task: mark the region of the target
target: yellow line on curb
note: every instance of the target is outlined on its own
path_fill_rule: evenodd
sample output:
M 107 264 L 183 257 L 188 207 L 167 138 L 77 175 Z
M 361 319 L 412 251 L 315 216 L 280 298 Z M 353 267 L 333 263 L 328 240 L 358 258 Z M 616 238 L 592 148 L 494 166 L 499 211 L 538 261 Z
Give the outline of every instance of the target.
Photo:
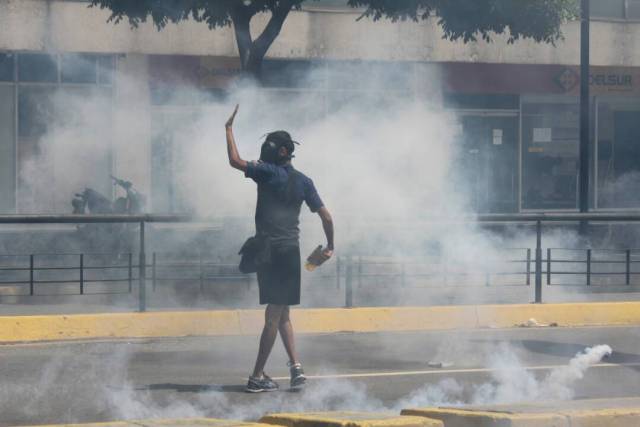
M 318 309 L 292 309 L 292 317 L 297 333 L 388 332 L 480 329 L 491 328 L 509 328 L 524 324 L 533 317 L 539 325 L 555 323 L 562 327 L 589 326 L 640 325 L 640 302 L 611 302 L 599 303 L 528 304 L 410 307 L 378 307 Z M 80 314 L 68 315 L 0 316 L 0 343 L 98 339 L 178 337 L 194 336 L 258 335 L 264 323 L 264 314 L 262 310 L 213 310 L 206 311 Z
M 474 373 L 506 372 L 522 370 L 531 371 L 542 371 L 556 369 L 565 367 L 568 365 L 543 365 L 539 366 L 531 366 L 519 368 L 506 368 L 502 369 L 482 368 L 441 369 L 406 371 L 378 372 L 364 373 L 342 374 L 308 375 L 307 378 L 312 379 L 330 379 L 353 378 L 368 378 L 383 377 L 406 376 L 435 375 Z M 602 363 L 591 365 L 590 368 L 605 368 L 628 367 L 636 367 L 640 366 L 640 362 L 632 362 L 630 363 Z M 290 377 L 273 377 L 274 380 L 288 380 Z

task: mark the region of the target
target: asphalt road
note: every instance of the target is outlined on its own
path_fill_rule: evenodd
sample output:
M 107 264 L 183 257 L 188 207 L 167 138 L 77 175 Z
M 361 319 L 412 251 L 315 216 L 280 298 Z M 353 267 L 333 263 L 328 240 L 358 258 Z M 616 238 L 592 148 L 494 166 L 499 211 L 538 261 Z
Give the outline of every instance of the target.
M 199 416 L 256 419 L 267 412 L 318 410 L 364 410 L 397 411 L 401 408 L 445 404 L 473 403 L 477 404 L 591 398 L 640 397 L 640 328 L 605 327 L 599 328 L 548 328 L 446 332 L 307 335 L 299 337 L 298 345 L 309 379 L 308 387 L 300 393 L 287 390 L 286 357 L 279 341 L 266 371 L 278 379 L 283 389 L 279 392 L 254 395 L 244 393 L 243 388 L 255 357 L 258 337 L 227 337 L 12 345 L 0 346 L 0 425 L 19 425 L 99 421 L 132 418 Z M 586 358 L 571 360 L 580 350 L 605 343 L 613 349 L 613 355 L 586 369 Z M 442 363 L 443 367 L 435 367 L 428 362 Z

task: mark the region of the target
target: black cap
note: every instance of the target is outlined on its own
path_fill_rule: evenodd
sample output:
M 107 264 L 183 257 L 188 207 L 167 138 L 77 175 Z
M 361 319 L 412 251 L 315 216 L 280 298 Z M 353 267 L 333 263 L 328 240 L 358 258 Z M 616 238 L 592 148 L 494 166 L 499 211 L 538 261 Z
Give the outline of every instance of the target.
M 290 153 L 294 153 L 293 152 L 295 148 L 294 144 L 300 145 L 300 143 L 296 141 L 292 140 L 292 139 L 289 133 L 283 130 L 277 130 L 279 131 L 274 131 L 267 134 L 265 140 L 270 141 L 275 143 L 279 146 L 284 146 L 288 149 Z

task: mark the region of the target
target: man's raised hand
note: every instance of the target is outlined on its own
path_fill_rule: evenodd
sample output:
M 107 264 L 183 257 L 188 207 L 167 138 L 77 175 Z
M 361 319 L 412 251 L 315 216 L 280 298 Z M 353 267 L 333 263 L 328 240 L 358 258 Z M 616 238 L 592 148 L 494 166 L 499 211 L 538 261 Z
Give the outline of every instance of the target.
M 239 104 L 237 104 L 232 114 L 225 124 L 225 128 L 229 129 L 232 128 L 234 120 L 239 108 Z

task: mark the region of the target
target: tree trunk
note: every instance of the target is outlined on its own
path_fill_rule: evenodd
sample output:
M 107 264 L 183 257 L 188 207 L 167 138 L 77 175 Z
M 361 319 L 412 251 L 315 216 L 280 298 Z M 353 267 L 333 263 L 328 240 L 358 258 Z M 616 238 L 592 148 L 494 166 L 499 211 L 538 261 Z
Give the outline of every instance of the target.
M 259 82 L 262 76 L 262 66 L 264 58 L 268 50 L 279 34 L 286 18 L 294 4 L 294 0 L 288 0 L 286 1 L 281 1 L 279 6 L 274 8 L 270 19 L 267 25 L 261 34 L 254 40 L 252 40 L 250 29 L 250 20 L 256 14 L 251 12 L 246 7 L 237 10 L 232 17 L 241 64 L 241 68 L 244 74 L 253 78 Z

